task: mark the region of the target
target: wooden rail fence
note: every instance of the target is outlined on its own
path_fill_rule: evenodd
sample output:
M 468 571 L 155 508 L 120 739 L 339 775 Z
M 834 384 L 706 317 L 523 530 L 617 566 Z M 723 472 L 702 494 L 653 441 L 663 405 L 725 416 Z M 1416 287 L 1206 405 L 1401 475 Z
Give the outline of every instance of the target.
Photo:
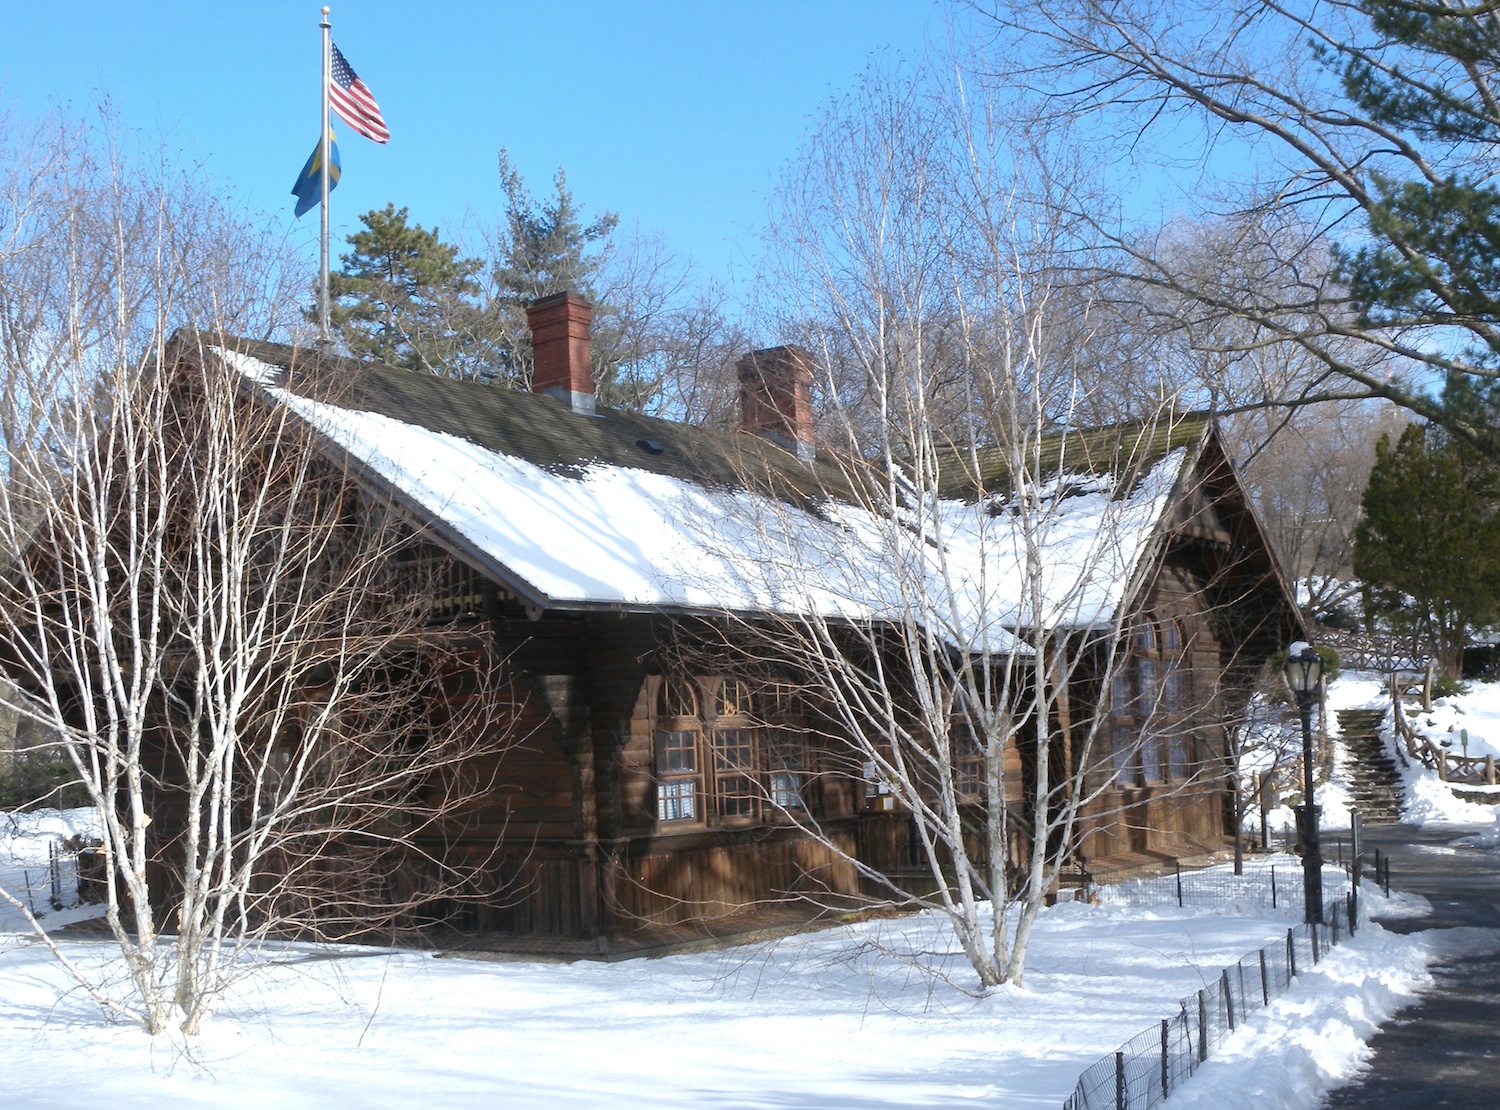
M 1435 743 L 1419 733 L 1407 714 L 1403 699 L 1414 697 L 1418 699 L 1422 711 L 1430 711 L 1435 668 L 1430 662 L 1424 674 L 1393 672 L 1388 679 L 1396 735 L 1410 757 L 1435 770 L 1442 781 L 1473 785 L 1496 785 L 1496 759 L 1491 755 L 1476 757 L 1453 753 L 1446 743 Z

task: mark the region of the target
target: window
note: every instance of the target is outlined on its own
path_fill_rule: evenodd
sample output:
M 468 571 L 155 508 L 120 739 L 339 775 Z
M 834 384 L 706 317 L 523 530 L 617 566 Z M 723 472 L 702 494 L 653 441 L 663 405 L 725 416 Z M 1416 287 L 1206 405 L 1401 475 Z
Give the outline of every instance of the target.
M 1182 719 L 1189 698 L 1183 628 L 1176 619 L 1158 620 L 1147 613 L 1134 634 L 1128 658 L 1118 659 L 1110 690 L 1110 725 L 1113 770 L 1121 780 L 1152 784 L 1189 775 L 1194 738 Z
M 794 730 L 778 727 L 771 727 L 766 730 L 767 742 L 768 787 L 771 804 L 779 810 L 799 810 L 805 808 L 804 794 L 809 762 L 805 738 Z
M 735 678 L 663 678 L 656 699 L 654 764 L 657 790 L 657 820 L 663 824 L 700 824 L 742 825 L 773 819 L 790 811 L 805 809 L 810 762 L 805 734 L 794 726 L 795 694 L 791 686 L 770 685 L 754 693 L 746 682 Z
M 752 818 L 757 815 L 760 799 L 756 776 L 758 761 L 756 755 L 755 730 L 748 728 L 718 728 L 712 732 L 715 755 L 715 790 L 719 816 L 723 818 Z
M 702 791 L 699 770 L 697 730 L 662 730 L 656 732 L 656 759 L 658 820 L 665 822 L 696 821 L 700 819 L 699 801 Z
M 954 789 L 958 799 L 966 801 L 983 801 L 987 795 L 986 782 L 985 751 L 973 721 L 962 700 L 950 718 L 951 757 L 953 761 Z

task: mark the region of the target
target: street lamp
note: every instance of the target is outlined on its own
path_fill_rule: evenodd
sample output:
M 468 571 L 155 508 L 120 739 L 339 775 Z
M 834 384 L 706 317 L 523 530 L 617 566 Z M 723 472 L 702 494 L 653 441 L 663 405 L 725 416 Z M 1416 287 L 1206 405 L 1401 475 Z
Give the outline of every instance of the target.
M 1311 723 L 1312 707 L 1322 679 L 1323 659 L 1307 642 L 1297 641 L 1290 646 L 1283 670 L 1284 679 L 1296 699 L 1302 725 L 1304 786 L 1299 816 L 1303 833 L 1303 854 L 1305 921 L 1322 923 L 1321 860 L 1318 825 L 1319 811 L 1314 802 L 1314 785 Z

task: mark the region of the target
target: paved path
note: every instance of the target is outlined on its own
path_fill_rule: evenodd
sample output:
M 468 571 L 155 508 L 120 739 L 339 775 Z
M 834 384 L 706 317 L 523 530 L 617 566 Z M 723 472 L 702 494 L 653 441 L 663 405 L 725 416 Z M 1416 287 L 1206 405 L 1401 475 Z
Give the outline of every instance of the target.
M 1467 1110 L 1500 1110 L 1500 951 L 1491 955 L 1459 959 L 1434 967 L 1437 985 L 1416 1008 L 1405 1011 L 1371 1041 L 1375 1051 L 1370 1070 L 1359 1082 L 1333 1092 L 1325 1106 L 1331 1109 L 1372 1108 L 1379 1110 L 1434 1110 L 1451 1107 Z M 1391 887 L 1423 895 L 1433 903 L 1432 916 L 1383 922 L 1388 931 L 1405 933 L 1431 929 L 1500 928 L 1500 851 L 1452 846 L 1463 830 L 1432 831 L 1401 826 L 1368 828 L 1367 843 L 1391 854 Z

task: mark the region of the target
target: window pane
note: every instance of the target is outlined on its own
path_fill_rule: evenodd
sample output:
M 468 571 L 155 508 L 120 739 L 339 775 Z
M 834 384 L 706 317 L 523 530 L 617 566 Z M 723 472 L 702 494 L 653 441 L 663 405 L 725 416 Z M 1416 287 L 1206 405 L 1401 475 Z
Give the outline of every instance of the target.
M 766 722 L 786 721 L 797 715 L 796 688 L 789 684 L 774 683 L 767 686 L 762 690 L 758 699 L 760 719 Z
M 772 802 L 781 808 L 801 808 L 805 806 L 804 791 L 809 765 L 808 751 L 804 736 L 799 731 L 783 728 L 772 728 L 766 732 L 766 760 L 769 773 L 767 781 Z
M 662 821 L 696 820 L 698 816 L 697 803 L 698 788 L 696 778 L 661 781 L 658 785 L 658 819 Z
M 658 730 L 656 749 L 656 770 L 659 775 L 670 774 L 691 773 L 697 770 L 697 733 L 693 730 Z
M 748 716 L 750 711 L 748 693 L 743 683 L 737 679 L 728 678 L 723 680 L 719 688 L 719 696 L 717 708 L 717 714 L 721 716 Z
M 757 768 L 755 753 L 755 729 L 720 729 L 715 731 L 713 740 L 715 757 L 715 781 L 718 813 L 723 817 L 754 817 L 758 809 L 759 792 L 755 775 Z
M 1141 744 L 1141 763 L 1143 775 L 1146 781 L 1161 781 L 1163 777 L 1163 738 L 1159 731 L 1148 727 Z
M 1117 775 L 1124 775 L 1129 771 L 1135 744 L 1137 737 L 1133 729 L 1123 725 L 1116 725 L 1111 731 L 1112 748 L 1111 752 L 1112 766 Z
M 1146 716 L 1155 708 L 1158 693 L 1157 686 L 1158 673 L 1157 664 L 1154 660 L 1143 659 L 1138 662 L 1140 716 Z
M 1179 712 L 1183 706 L 1183 684 L 1181 671 L 1174 665 L 1168 665 L 1163 679 L 1162 706 L 1168 712 Z
M 793 809 L 803 807 L 802 790 L 802 781 L 803 777 L 800 773 L 789 771 L 775 771 L 769 776 L 771 801 L 780 808 Z
M 714 731 L 714 745 L 716 761 L 716 770 L 721 772 L 737 769 L 753 771 L 755 767 L 754 748 L 754 729 L 719 729 Z
M 692 717 L 697 715 L 697 703 L 692 681 L 687 679 L 669 677 L 663 679 L 658 698 L 658 716 L 666 718 Z
M 1192 734 L 1187 732 L 1176 732 L 1168 738 L 1168 776 L 1173 779 L 1186 778 L 1189 773 L 1192 750 Z
M 985 779 L 984 752 L 967 718 L 955 718 L 951 730 L 955 793 L 961 798 L 975 799 L 984 795 Z

